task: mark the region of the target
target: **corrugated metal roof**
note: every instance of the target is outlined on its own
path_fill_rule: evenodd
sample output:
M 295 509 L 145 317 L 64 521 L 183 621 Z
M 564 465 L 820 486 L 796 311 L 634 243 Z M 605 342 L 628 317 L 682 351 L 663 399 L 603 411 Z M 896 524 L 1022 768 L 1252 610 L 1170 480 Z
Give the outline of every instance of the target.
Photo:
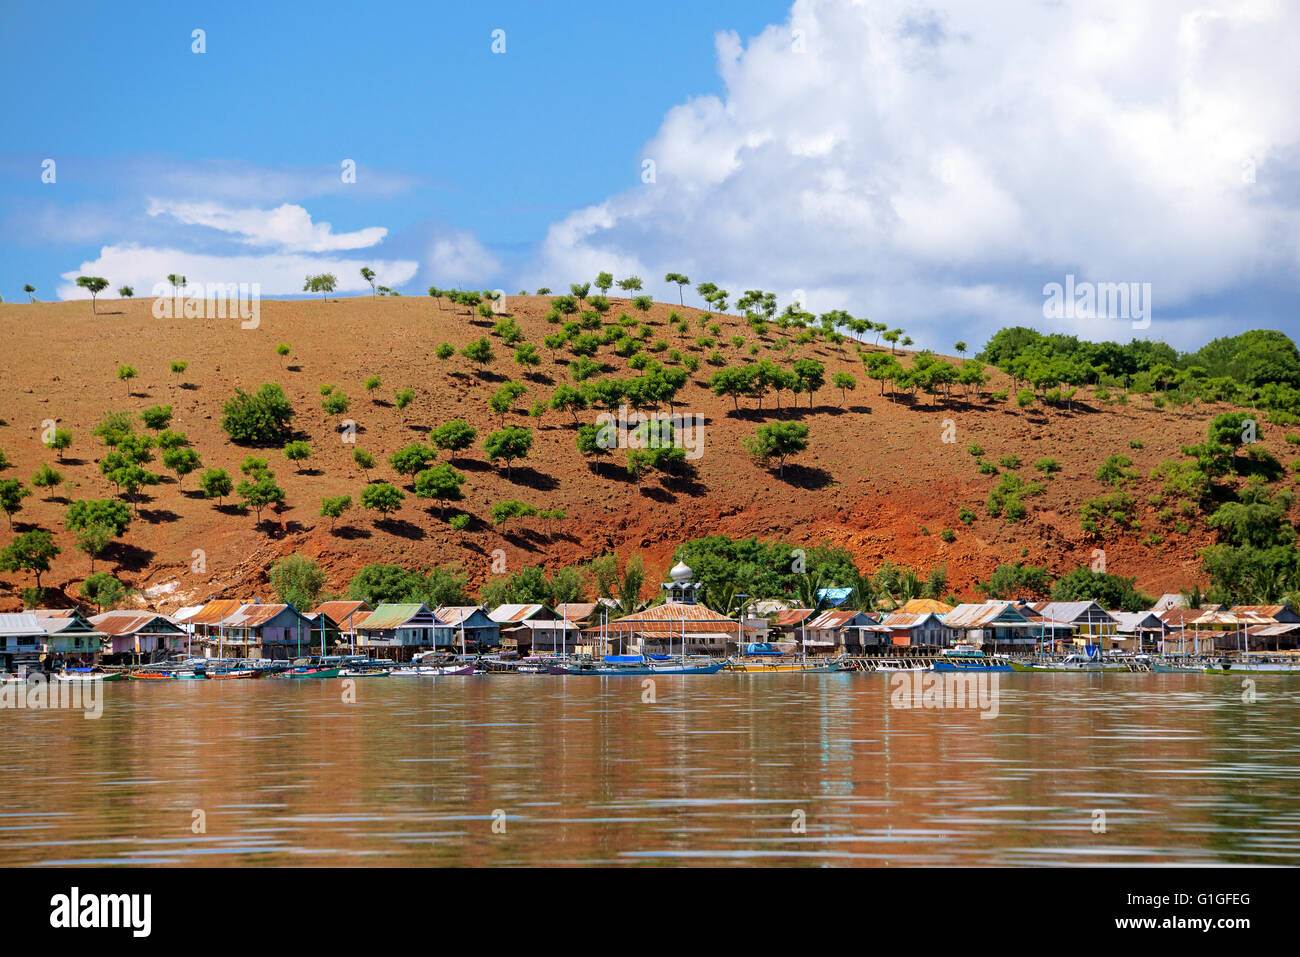
M 775 628 L 785 628 L 796 627 L 814 613 L 812 609 L 788 609 L 779 613 L 772 619 L 771 626 Z
M 0 614 L 0 636 L 36 637 L 43 636 L 45 632 L 38 618 L 29 612 Z
M 75 608 L 60 608 L 58 609 L 31 609 L 27 611 L 39 619 L 58 618 L 69 618 L 78 616 L 79 610 Z
M 431 620 L 432 625 L 446 625 L 447 623 L 438 619 L 436 615 L 422 603 L 381 603 L 362 623 L 358 621 L 358 627 L 364 627 L 369 630 L 385 630 L 403 627 L 416 617 L 426 614 Z
M 555 610 L 560 617 L 570 621 L 581 621 L 590 617 L 599 606 L 594 602 L 584 603 L 563 603 L 557 606 Z
M 336 600 L 321 603 L 311 610 L 311 614 L 316 615 L 324 614 L 333 622 L 338 625 L 348 625 L 350 615 L 354 623 L 356 619 L 355 613 L 360 610 L 370 611 L 370 606 L 365 601 L 352 601 Z
M 277 603 L 257 603 L 243 605 L 232 618 L 227 619 L 225 625 L 243 628 L 254 628 L 261 627 L 287 610 L 291 610 L 289 604 Z
M 844 627 L 849 624 L 861 613 L 854 609 L 833 609 L 825 611 L 806 621 L 804 627 L 812 630 L 836 629 Z
M 953 627 L 972 629 L 986 627 L 994 623 L 997 619 L 1005 614 L 1009 614 L 1009 621 L 998 623 L 1014 625 L 1019 622 L 1028 623 L 1025 615 L 1016 608 L 1013 602 L 1007 601 L 995 600 L 982 603 L 964 603 L 957 606 L 950 612 L 943 616 L 944 623 Z
M 190 621 L 194 615 L 201 611 L 204 606 L 199 605 L 195 606 L 184 606 L 178 609 L 171 617 L 175 622 L 185 623 Z
M 123 610 L 114 610 L 94 616 L 90 619 L 97 630 L 108 636 L 120 636 L 144 633 L 149 634 L 176 634 L 183 633 L 181 626 L 174 620 L 166 616 L 149 612 L 142 612 Z
M 197 612 L 188 619 L 189 623 L 199 625 L 218 625 L 238 611 L 244 603 L 237 599 L 218 599 L 207 603 Z
M 489 612 L 489 616 L 498 623 L 517 622 L 531 618 L 537 615 L 546 613 L 555 614 L 547 606 L 540 604 L 503 604 Z
M 483 612 L 486 616 L 486 609 L 478 604 L 473 606 L 439 606 L 433 610 L 437 618 L 451 625 L 459 625 L 464 621 L 472 617 L 477 612 Z

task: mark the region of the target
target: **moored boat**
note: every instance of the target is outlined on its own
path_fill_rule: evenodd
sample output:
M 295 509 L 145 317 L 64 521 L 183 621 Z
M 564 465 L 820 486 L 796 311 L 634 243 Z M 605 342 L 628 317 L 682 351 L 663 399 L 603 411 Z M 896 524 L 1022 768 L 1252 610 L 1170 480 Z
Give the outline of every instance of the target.
M 669 675 L 714 674 L 723 668 L 723 662 L 697 657 L 660 660 L 642 655 L 607 655 L 598 660 L 592 657 L 576 657 L 564 662 L 555 662 L 547 666 L 548 673 L 556 675 L 639 676 L 652 675 Z
M 772 656 L 754 657 L 728 658 L 724 664 L 725 671 L 747 674 L 788 674 L 831 673 L 846 670 L 839 659 L 807 659 L 798 657 Z
M 994 656 L 988 656 L 981 650 L 966 644 L 958 644 L 942 651 L 939 658 L 932 664 L 929 670 L 935 672 L 1010 672 L 1015 670 L 1007 659 Z

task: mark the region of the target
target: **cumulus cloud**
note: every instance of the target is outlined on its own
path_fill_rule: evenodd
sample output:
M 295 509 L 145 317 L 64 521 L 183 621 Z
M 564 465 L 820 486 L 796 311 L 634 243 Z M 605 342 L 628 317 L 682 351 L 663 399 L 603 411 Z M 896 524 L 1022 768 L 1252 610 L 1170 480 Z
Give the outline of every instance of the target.
M 329 223 L 313 223 L 311 215 L 303 207 L 286 203 L 272 209 L 232 208 L 211 202 L 190 202 L 150 199 L 148 211 L 150 216 L 169 216 L 184 224 L 204 226 L 239 237 L 243 243 L 256 246 L 277 246 L 291 251 L 325 252 L 365 248 L 378 244 L 389 231 L 383 227 L 369 227 L 354 232 L 334 234 Z
M 432 278 L 433 284 L 451 287 L 469 287 L 500 274 L 501 264 L 498 258 L 469 231 L 455 231 L 437 235 L 431 242 L 426 259 L 427 275 Z
M 410 260 L 347 259 L 315 256 L 292 252 L 239 255 L 219 255 L 198 253 L 178 248 L 160 248 L 127 243 L 103 247 L 95 259 L 82 263 L 79 268 L 62 274 L 63 283 L 56 292 L 63 299 L 89 298 L 87 292 L 74 284 L 78 275 L 109 276 L 114 288 L 124 284 L 133 286 L 138 295 L 147 294 L 170 273 L 185 275 L 190 284 L 259 283 L 262 296 L 300 295 L 306 275 L 332 272 L 338 280 L 337 291 L 341 293 L 369 291 L 369 285 L 360 276 L 360 267 L 367 266 L 375 270 L 380 282 L 395 287 L 410 280 L 417 271 L 418 263 Z
M 1233 315 L 1223 304 L 1243 291 L 1269 284 L 1286 292 L 1274 302 L 1294 301 L 1300 230 L 1300 63 L 1289 48 L 1300 24 L 1300 7 L 1277 0 L 1219 0 L 1158 4 L 1111 0 L 1083 3 L 1010 0 L 985 4 L 920 4 L 906 0 L 797 0 L 786 23 L 771 26 L 745 44 L 731 32 L 715 38 L 723 95 L 697 97 L 670 109 L 642 155 L 655 161 L 656 181 L 608 198 L 553 224 L 523 277 L 527 284 L 562 284 L 609 268 L 657 283 L 670 270 L 732 289 L 765 288 L 819 311 L 842 307 L 859 316 L 906 325 L 918 343 L 947 348 L 955 334 L 970 339 L 1002 325 L 1022 322 L 1103 339 L 1133 336 L 1129 323 L 1097 320 L 1055 327 L 1042 317 L 1043 286 L 1073 272 L 1082 281 L 1152 283 L 1155 322 L 1143 333 L 1190 347 L 1206 336 L 1277 321 L 1272 315 Z

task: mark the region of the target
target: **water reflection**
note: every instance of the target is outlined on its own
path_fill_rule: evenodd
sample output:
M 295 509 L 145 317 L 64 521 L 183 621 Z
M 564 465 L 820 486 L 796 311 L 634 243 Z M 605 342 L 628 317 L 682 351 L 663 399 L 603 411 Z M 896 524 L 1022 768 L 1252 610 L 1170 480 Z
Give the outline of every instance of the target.
M 0 819 L 0 864 L 397 865 L 720 863 L 884 865 L 1296 863 L 1300 852 L 1300 680 L 1259 676 L 1255 703 L 1243 703 L 1238 682 L 1218 675 L 1003 675 L 999 717 L 982 721 L 978 710 L 891 709 L 887 677 L 855 675 L 661 677 L 649 704 L 638 679 L 516 677 L 360 680 L 354 705 L 343 701 L 341 682 L 110 683 L 101 720 L 85 720 L 79 712 L 0 711 L 0 767 L 8 800 Z M 206 833 L 193 833 L 196 809 L 205 812 Z

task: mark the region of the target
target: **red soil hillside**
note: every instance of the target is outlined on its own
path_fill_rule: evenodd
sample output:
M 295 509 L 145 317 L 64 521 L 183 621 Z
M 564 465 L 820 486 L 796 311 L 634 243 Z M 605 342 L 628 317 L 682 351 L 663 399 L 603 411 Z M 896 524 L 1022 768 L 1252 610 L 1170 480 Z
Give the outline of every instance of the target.
M 1171 413 L 1137 399 L 1126 407 L 1083 398 L 1072 411 L 1037 406 L 1028 412 L 988 397 L 972 406 L 881 396 L 848 343 L 795 346 L 792 354 L 826 361 L 827 382 L 812 408 L 775 409 L 713 396 L 703 384 L 714 369 L 705 362 L 680 396 L 677 409 L 707 415 L 704 451 L 691 478 L 633 482 L 624 476 L 620 451 L 598 476 L 576 451 L 570 415 L 549 411 L 536 430 L 533 451 L 512 476 L 482 460 L 482 438 L 499 425 L 486 400 L 505 377 L 525 381 L 530 388 L 507 423 L 536 425 L 523 411 L 566 379 L 564 353 L 555 363 L 541 340 L 557 327 L 545 323 L 549 298 L 511 297 L 509 309 L 544 361 L 527 379 L 495 337 L 496 358 L 482 380 L 461 356 L 441 361 L 433 353 L 444 340 L 458 347 L 490 331 L 491 322 L 427 297 L 263 301 L 260 328 L 243 331 L 236 320 L 154 319 L 147 300 L 101 302 L 97 317 L 86 302 L 0 306 L 4 348 L 0 358 L 0 444 L 12 466 L 2 476 L 28 482 L 39 465 L 56 459 L 41 443 L 42 421 L 52 419 L 75 434 L 62 466 L 64 485 L 26 498 L 14 529 L 49 528 L 64 551 L 42 582 L 73 598 L 90 565 L 62 524 L 67 501 L 114 493 L 96 467 L 105 450 L 90 431 L 104 412 L 173 404 L 173 428 L 187 433 L 206 467 L 222 466 L 233 475 L 250 451 L 268 459 L 287 495 L 286 507 L 256 529 L 253 516 L 224 513 L 198 494 L 195 474 L 181 488 L 165 469 L 163 482 L 144 491 L 140 517 L 102 563 L 164 610 L 218 595 L 271 597 L 266 570 L 280 556 L 298 551 L 316 559 L 329 573 L 331 589 L 342 589 L 359 566 L 380 560 L 418 566 L 459 562 L 475 587 L 488 577 L 493 550 L 504 549 L 511 572 L 527 564 L 568 565 L 608 552 L 643 552 L 654 588 L 679 541 L 711 532 L 782 537 L 795 544 L 843 544 L 868 571 L 885 559 L 925 570 L 946 563 L 951 588 L 965 596 L 999 564 L 1023 558 L 1060 574 L 1089 561 L 1096 544 L 1081 532 L 1077 511 L 1083 501 L 1110 490 L 1093 479 L 1094 468 L 1110 453 L 1129 454 L 1143 475 L 1182 445 L 1200 441 L 1213 408 Z M 464 418 L 480 431 L 476 448 L 456 465 L 466 476 L 464 509 L 479 519 L 466 532 L 454 531 L 387 466 L 388 455 L 451 418 Z M 1146 501 L 1152 481 L 1133 483 L 1145 531 L 1106 543 L 1107 567 L 1154 593 L 1189 586 L 1197 577 L 1197 550 L 1209 541 L 1199 526 L 1149 547 L 1142 538 L 1158 525 Z M 295 407 L 294 428 L 315 452 L 301 475 L 279 450 L 235 447 L 220 428 L 222 406 L 238 386 L 253 392 L 263 382 L 280 382 Z M 967 445 L 983 445 L 987 460 L 1018 453 L 1027 480 L 1037 458 L 1054 456 L 1063 467 L 1020 524 L 989 518 L 984 502 L 996 478 L 978 474 Z M 350 458 L 354 447 L 371 451 L 381 463 L 373 475 L 407 486 L 408 496 L 391 524 L 355 507 L 332 533 L 318 512 L 322 496 L 359 493 L 366 479 Z M 810 425 L 810 450 L 788 464 L 784 481 L 756 465 L 741 448 L 742 439 L 779 414 Z M 357 446 L 344 444 L 321 405 L 319 385 L 331 382 L 351 399 Z M 567 512 L 565 520 L 517 519 L 497 530 L 486 516 L 491 505 L 508 497 Z M 674 348 L 687 348 L 665 325 L 673 309 L 694 323 L 698 310 L 656 303 L 647 318 Z M 743 354 L 728 342 L 733 333 L 757 341 L 743 318 L 722 316 L 721 351 L 734 363 Z M 30 574 L 0 578 L 0 607 L 16 609 Z M 842 368 L 859 379 L 844 408 L 829 379 Z M 402 415 L 390 404 L 394 391 L 408 386 L 418 396 Z M 617 375 L 628 375 L 626 361 L 604 346 L 598 357 Z M 114 374 L 122 362 L 140 370 L 129 392 Z M 787 334 L 771 326 L 760 359 Z M 190 363 L 179 383 L 167 370 L 171 359 Z M 956 443 L 941 441 L 944 418 L 956 422 Z M 969 528 L 956 518 L 963 505 L 979 516 Z M 294 349 L 283 369 L 275 347 L 282 341 Z M 206 572 L 190 569 L 196 548 L 206 555 Z M 376 374 L 384 385 L 369 395 L 362 383 Z M 633 309 L 616 299 L 607 319 Z M 1279 429 L 1264 436 L 1278 453 Z M 957 533 L 951 544 L 939 536 L 948 527 Z M 1010 384 L 996 373 L 989 389 Z

